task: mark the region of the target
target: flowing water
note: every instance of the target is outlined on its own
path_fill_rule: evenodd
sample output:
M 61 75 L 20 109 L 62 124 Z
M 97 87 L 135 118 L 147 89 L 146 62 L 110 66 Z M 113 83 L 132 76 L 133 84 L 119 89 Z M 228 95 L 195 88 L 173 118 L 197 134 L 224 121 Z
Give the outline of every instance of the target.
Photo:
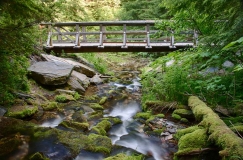
M 118 100 L 114 99 L 106 103 L 109 104 L 104 111 L 103 117 L 117 117 L 121 119 L 123 123 L 115 125 L 109 130 L 108 135 L 111 140 L 114 147 L 112 151 L 111 156 L 122 152 L 130 155 L 136 153 L 140 153 L 146 155 L 146 160 L 161 160 L 172 159 L 171 155 L 177 150 L 177 145 L 164 141 L 159 137 L 147 135 L 143 130 L 144 125 L 133 118 L 136 113 L 141 111 L 140 99 L 141 93 L 141 85 L 138 77 L 133 78 L 130 84 L 126 84 L 118 83 L 111 82 L 107 84 L 97 85 L 97 89 L 95 94 L 102 96 L 106 95 L 106 91 L 113 89 L 120 92 L 126 93 L 128 96 L 128 98 L 122 100 Z M 65 149 L 65 147 L 59 144 L 54 144 L 54 139 L 44 139 L 39 142 L 35 142 L 35 144 L 32 144 L 32 151 L 41 149 L 37 146 L 42 146 L 43 152 L 48 157 L 53 160 L 58 159 L 63 156 L 69 157 L 70 155 L 69 151 Z M 104 159 L 104 155 L 100 153 L 93 153 L 83 150 L 82 150 L 75 160 L 100 160 Z M 67 116 L 57 114 L 55 118 L 51 118 L 44 121 L 39 126 L 46 127 L 57 127 Z M 165 122 L 171 125 L 176 125 L 172 122 L 169 121 Z

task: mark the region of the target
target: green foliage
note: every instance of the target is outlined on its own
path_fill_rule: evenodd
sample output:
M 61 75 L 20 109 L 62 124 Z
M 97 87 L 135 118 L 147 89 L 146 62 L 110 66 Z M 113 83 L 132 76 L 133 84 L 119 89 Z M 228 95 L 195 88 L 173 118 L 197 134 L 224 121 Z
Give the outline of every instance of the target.
M 220 105 L 231 107 L 238 102 L 241 103 L 242 101 L 243 95 L 241 91 L 243 88 L 241 80 L 243 77 L 243 70 L 239 70 L 236 72 L 232 72 L 233 68 L 226 68 L 222 67 L 222 61 L 221 66 L 218 70 L 218 67 L 207 67 L 210 65 L 204 62 L 212 55 L 199 48 L 196 50 L 189 50 L 181 52 L 177 51 L 178 52 L 171 53 L 166 56 L 158 58 L 149 66 L 151 70 L 144 70 L 142 75 L 143 93 L 142 101 L 144 106 L 145 102 L 149 100 L 160 100 L 173 101 L 175 100 L 185 104 L 187 103 L 187 95 L 197 95 L 202 99 L 206 101 L 213 106 Z M 210 69 L 215 69 L 216 68 L 217 70 L 211 72 Z
M 147 19 L 151 20 L 152 19 L 161 18 L 161 17 L 165 11 L 164 7 L 161 7 L 160 2 L 161 4 L 161 0 L 149 0 L 151 1 L 143 0 L 132 0 L 134 1 L 121 0 L 121 6 L 122 8 L 119 15 L 120 19 L 125 20 L 143 20 Z
M 102 74 L 106 74 L 111 73 L 112 75 L 112 73 L 108 71 L 108 66 L 107 66 L 105 61 L 94 53 L 87 53 L 83 54 L 80 54 L 78 55 L 84 58 L 91 63 L 92 63 L 97 71 Z

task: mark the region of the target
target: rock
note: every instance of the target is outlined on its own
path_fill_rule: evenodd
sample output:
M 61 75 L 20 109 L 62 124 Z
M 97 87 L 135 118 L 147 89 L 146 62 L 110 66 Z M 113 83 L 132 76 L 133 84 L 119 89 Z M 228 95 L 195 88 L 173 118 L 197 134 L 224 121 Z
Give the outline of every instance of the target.
M 42 84 L 47 85 L 61 85 L 66 83 L 72 71 L 74 66 L 66 63 L 60 62 L 37 62 L 28 68 L 28 71 L 30 71 L 30 74 L 32 78 Z
M 38 111 L 38 107 L 36 106 L 31 106 L 27 105 L 25 106 L 19 105 L 17 105 L 12 107 L 8 110 L 7 115 L 7 116 L 17 118 L 21 118 L 19 119 L 29 117 L 33 115 Z
M 6 109 L 0 106 L 0 116 L 2 116 L 8 111 Z
M 93 77 L 97 72 L 93 69 L 85 65 L 78 62 L 73 61 L 69 59 L 66 59 L 54 56 L 53 55 L 41 54 L 41 55 L 45 60 L 53 62 L 60 62 L 65 63 L 71 65 L 75 66 L 74 67 L 74 70 L 84 74 L 89 77 Z
M 89 79 L 91 78 L 89 78 L 84 74 L 74 71 L 73 71 L 71 75 L 71 76 L 76 78 L 81 85 L 85 88 L 87 88 L 89 86 L 90 82 Z
M 59 94 L 66 94 L 73 95 L 77 92 L 74 91 L 61 89 L 56 89 L 55 92 Z
M 90 82 L 93 84 L 99 84 L 103 83 L 103 81 L 98 74 L 94 75 L 90 80 Z
M 80 94 L 82 94 L 86 91 L 85 90 L 80 84 L 77 79 L 78 78 L 72 77 L 70 77 L 67 83 L 69 84 L 71 88 Z

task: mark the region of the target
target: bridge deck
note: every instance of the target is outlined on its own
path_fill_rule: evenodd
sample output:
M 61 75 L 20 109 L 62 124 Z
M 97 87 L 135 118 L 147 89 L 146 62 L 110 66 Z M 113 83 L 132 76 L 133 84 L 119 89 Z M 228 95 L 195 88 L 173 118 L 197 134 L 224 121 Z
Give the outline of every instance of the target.
M 166 42 L 162 43 L 150 43 L 150 47 L 147 46 L 147 43 L 126 43 L 126 47 L 123 47 L 123 43 L 103 43 L 103 47 L 102 45 L 101 47 L 99 42 L 95 43 L 80 43 L 80 46 L 77 46 L 73 43 L 65 43 L 62 42 L 58 43 L 53 43 L 51 47 L 45 47 L 45 51 L 48 52 L 53 51 L 59 53 L 63 52 L 67 53 L 84 52 L 169 52 L 174 51 L 179 49 L 188 48 L 193 46 L 193 42 L 179 43 L 175 43 L 173 47 L 170 46 L 170 43 Z

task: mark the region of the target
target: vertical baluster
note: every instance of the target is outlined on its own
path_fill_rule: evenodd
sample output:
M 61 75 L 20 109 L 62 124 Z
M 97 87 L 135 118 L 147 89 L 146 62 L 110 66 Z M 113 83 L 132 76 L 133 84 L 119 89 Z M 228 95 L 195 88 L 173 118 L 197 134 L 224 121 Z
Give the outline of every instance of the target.
M 82 26 L 83 38 L 83 42 L 87 42 L 87 38 L 86 33 L 83 32 L 86 32 L 86 26 Z
M 104 48 L 103 43 L 103 34 L 102 27 L 103 29 L 102 24 L 100 24 L 100 35 L 99 46 L 97 47 L 102 48 Z
M 198 44 L 198 34 L 197 30 L 194 29 L 193 43 L 193 45 L 195 48 Z
M 171 31 L 170 44 L 169 48 L 170 47 L 171 48 L 176 48 L 174 44 L 175 43 L 174 38 L 174 31 L 172 29 Z
M 148 23 L 146 26 L 146 33 L 147 31 L 146 40 L 147 44 L 146 48 L 152 48 L 150 44 L 150 26 Z
M 78 24 L 76 24 L 76 38 L 75 45 L 76 47 L 80 47 L 80 28 Z
M 59 42 L 63 41 L 62 40 L 62 35 L 59 33 L 57 36 L 58 43 Z M 57 29 L 60 33 L 60 27 L 57 27 Z
M 52 42 L 52 26 L 50 25 L 48 25 L 48 32 L 49 30 L 47 42 L 47 47 L 52 47 L 53 43 Z
M 126 41 L 127 41 L 126 28 L 126 24 L 123 24 L 123 44 L 121 48 L 127 48 Z

